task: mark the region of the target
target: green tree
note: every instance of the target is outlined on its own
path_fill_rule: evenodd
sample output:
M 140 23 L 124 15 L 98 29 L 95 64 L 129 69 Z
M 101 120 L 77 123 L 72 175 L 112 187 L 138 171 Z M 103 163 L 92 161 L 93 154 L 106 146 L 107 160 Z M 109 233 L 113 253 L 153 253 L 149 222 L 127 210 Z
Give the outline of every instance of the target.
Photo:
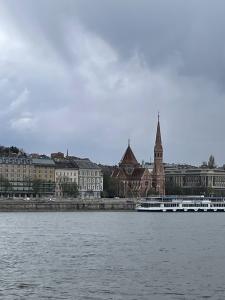
M 6 178 L 1 175 L 0 178 L 0 188 L 3 193 L 10 193 L 12 190 L 12 185 L 7 178 Z
M 154 188 L 150 188 L 147 192 L 147 196 L 155 196 L 159 194 L 160 193 L 156 192 L 156 190 Z
M 11 146 L 9 149 L 11 153 L 13 153 L 18 154 L 20 150 L 16 147 L 15 146 Z
M 76 182 L 61 182 L 60 185 L 63 195 L 63 196 L 68 197 L 74 197 L 76 198 L 79 194 L 78 186 Z
M 33 193 L 37 194 L 41 194 L 43 189 L 43 184 L 44 184 L 43 180 L 39 179 L 34 179 L 32 183 L 32 185 Z
M 117 196 L 118 196 L 118 183 L 117 179 L 114 178 L 107 174 L 103 174 L 103 194 L 102 192 L 103 197 L 106 197 L 113 198 Z
M 180 186 L 175 185 L 175 184 L 170 182 L 166 182 L 165 187 L 165 191 L 166 195 L 181 195 L 185 194 L 184 188 L 183 190 Z

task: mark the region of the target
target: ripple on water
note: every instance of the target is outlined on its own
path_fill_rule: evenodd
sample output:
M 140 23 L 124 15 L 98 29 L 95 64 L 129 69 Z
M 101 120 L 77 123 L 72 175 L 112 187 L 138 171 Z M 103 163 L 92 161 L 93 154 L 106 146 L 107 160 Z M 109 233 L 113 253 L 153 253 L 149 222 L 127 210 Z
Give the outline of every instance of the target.
M 1 214 L 0 219 L 0 298 L 5 300 L 30 299 L 83 299 L 144 300 L 155 299 L 224 299 L 225 290 L 224 286 L 225 272 L 225 241 L 221 238 L 224 234 L 225 220 L 223 215 L 213 214 L 209 215 L 149 214 L 137 214 L 129 212 L 101 213 L 96 212 L 90 213 L 19 213 Z

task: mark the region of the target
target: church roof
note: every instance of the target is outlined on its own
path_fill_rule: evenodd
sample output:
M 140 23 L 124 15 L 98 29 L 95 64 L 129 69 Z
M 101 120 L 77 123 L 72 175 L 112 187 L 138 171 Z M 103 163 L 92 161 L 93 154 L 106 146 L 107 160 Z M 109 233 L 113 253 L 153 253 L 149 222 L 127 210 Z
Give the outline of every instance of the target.
M 121 166 L 122 165 L 132 165 L 136 166 L 139 165 L 139 164 L 129 144 L 121 160 L 119 165 Z
M 111 175 L 111 177 L 118 178 L 122 179 L 120 178 L 126 178 L 127 176 L 122 168 L 120 168 L 116 167 L 113 171 Z
M 112 171 L 111 177 L 122 179 L 129 180 L 141 180 L 147 169 L 145 168 L 139 167 L 135 167 L 132 173 L 133 174 L 128 174 L 124 172 L 123 168 L 117 167 Z
M 132 174 L 132 178 L 135 179 L 141 179 L 144 174 L 146 170 L 145 168 L 135 168 Z

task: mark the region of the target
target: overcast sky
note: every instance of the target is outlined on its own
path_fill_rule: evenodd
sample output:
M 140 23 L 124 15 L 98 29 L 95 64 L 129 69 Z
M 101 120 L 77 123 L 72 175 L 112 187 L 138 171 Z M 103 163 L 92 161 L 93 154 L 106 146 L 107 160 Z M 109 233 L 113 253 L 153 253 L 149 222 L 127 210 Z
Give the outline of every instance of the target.
M 48 153 L 69 149 L 70 154 L 90 158 L 97 162 L 115 164 L 120 160 L 127 145 L 127 139 L 131 138 L 131 145 L 138 160 L 148 161 L 153 155 L 158 110 L 161 116 L 161 128 L 164 147 L 164 161 L 169 162 L 184 162 L 198 164 L 207 159 L 210 154 L 214 154 L 218 164 L 225 163 L 225 37 L 225 0 L 220 0 L 83 0 L 0 0 L 0 143 L 5 146 L 14 145 L 24 148 L 28 152 Z

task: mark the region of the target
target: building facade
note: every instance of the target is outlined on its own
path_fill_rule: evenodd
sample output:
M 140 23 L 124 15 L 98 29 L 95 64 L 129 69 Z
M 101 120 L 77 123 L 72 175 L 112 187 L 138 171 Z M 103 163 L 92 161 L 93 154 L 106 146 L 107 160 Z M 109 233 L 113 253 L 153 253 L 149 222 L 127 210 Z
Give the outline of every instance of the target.
M 0 157 L 0 196 L 5 197 L 39 197 L 53 195 L 55 187 L 54 164 L 53 160 L 43 159 L 34 159 L 27 157 Z
M 57 197 L 70 196 L 68 195 L 72 196 L 74 190 L 74 197 L 75 195 L 75 191 L 74 187 L 78 186 L 79 185 L 78 174 L 79 173 L 77 164 L 76 164 L 72 162 L 67 159 L 61 159 L 57 158 L 59 159 L 55 159 L 55 182 L 56 184 L 55 193 Z
M 53 160 L 49 158 L 45 157 L 43 158 L 34 158 L 32 159 L 33 171 L 32 183 L 33 193 L 33 197 L 46 197 L 53 196 L 55 193 L 55 164 Z
M 32 187 L 32 180 L 34 167 L 31 159 L 24 157 L 20 158 L 14 157 L 0 157 L 0 195 L 3 197 L 23 197 L 29 195 L 33 192 Z
M 78 171 L 78 184 L 79 188 L 80 196 L 83 199 L 92 199 L 99 198 L 101 197 L 101 193 L 103 190 L 103 175 L 101 170 L 99 166 L 88 159 L 82 159 L 72 158 L 72 161 L 77 165 Z
M 152 178 L 147 168 L 143 168 L 138 162 L 129 144 L 118 166 L 113 171 L 111 177 L 115 179 L 117 183 L 118 197 L 137 197 L 146 196 L 151 188 L 152 184 Z
M 214 195 L 225 196 L 225 169 L 215 168 L 211 169 L 206 167 L 198 167 L 183 165 L 173 165 L 165 167 L 165 172 L 166 184 L 168 188 L 173 187 L 179 187 L 184 194 L 201 194 Z

